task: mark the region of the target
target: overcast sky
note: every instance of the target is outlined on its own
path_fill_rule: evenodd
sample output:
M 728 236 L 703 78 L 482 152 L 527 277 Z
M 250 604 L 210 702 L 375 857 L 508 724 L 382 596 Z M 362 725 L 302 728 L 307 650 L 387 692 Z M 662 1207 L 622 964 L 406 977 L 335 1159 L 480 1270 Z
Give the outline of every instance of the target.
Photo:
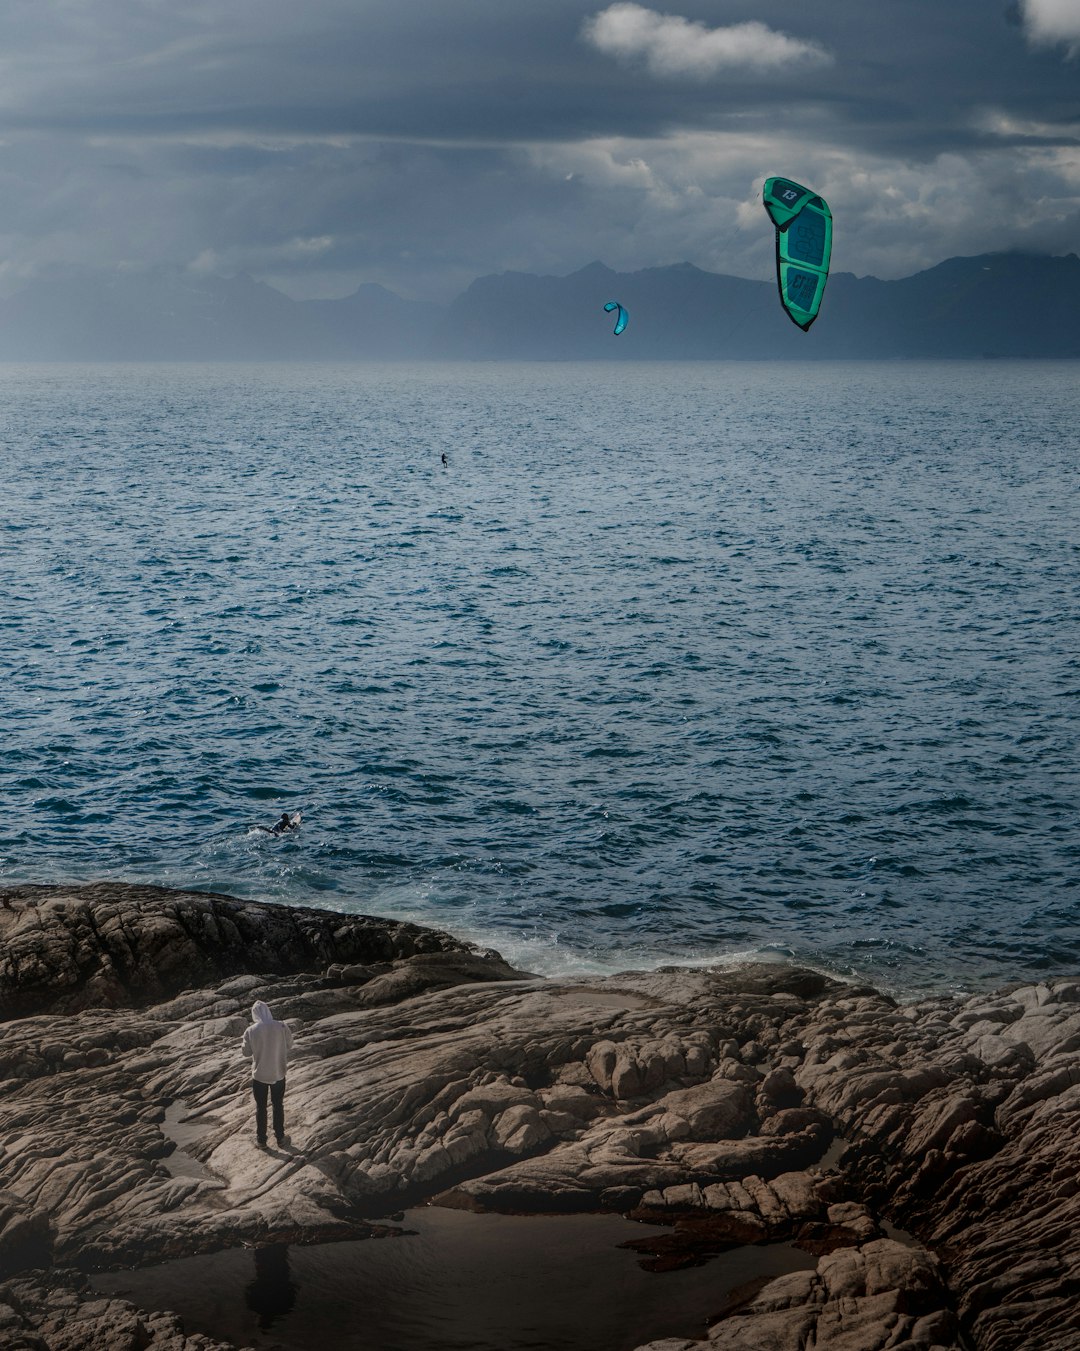
M 549 0 L 7 0 L 0 12 L 0 281 L 7 290 L 38 268 L 58 263 L 173 264 L 220 272 L 248 271 L 297 297 L 344 295 L 362 281 L 378 281 L 404 295 L 448 299 L 479 274 L 510 269 L 564 274 L 598 258 L 621 271 L 688 260 L 708 270 L 765 277 L 772 262 L 772 232 L 760 204 L 760 183 L 774 172 L 808 183 L 828 198 L 836 219 L 835 268 L 883 277 L 905 276 L 950 256 L 1014 248 L 1059 253 L 1080 251 L 1080 0 L 672 0 L 670 5 Z

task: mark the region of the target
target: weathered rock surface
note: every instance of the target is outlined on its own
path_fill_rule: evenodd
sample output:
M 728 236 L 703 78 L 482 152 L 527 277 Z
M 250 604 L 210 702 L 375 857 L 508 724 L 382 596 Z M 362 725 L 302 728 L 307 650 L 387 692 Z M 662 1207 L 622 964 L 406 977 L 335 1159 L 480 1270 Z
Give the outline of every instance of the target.
M 878 1238 L 859 1249 L 842 1248 L 821 1259 L 816 1272 L 799 1272 L 773 1280 L 738 1310 L 710 1327 L 706 1342 L 677 1339 L 649 1343 L 638 1351 L 804 1351 L 808 1348 L 828 1348 L 832 1351 L 922 1351 L 956 1347 L 956 1323 L 936 1260 L 925 1250 Z
M 233 1344 L 198 1334 L 188 1336 L 179 1317 L 169 1312 L 146 1313 L 124 1300 L 98 1296 L 82 1272 L 61 1269 L 9 1281 L 0 1291 L 0 1346 L 6 1351 L 235 1351 Z
M 60 1269 L 144 1262 L 237 1244 L 364 1235 L 412 1201 L 511 1211 L 612 1210 L 665 1224 L 666 1234 L 634 1244 L 657 1270 L 747 1242 L 797 1241 L 821 1256 L 817 1272 L 775 1281 L 688 1346 L 805 1348 L 956 1347 L 962 1333 L 978 1351 L 1076 1351 L 1080 1336 L 1080 981 L 900 1007 L 881 995 L 780 966 L 622 975 L 586 987 L 526 977 L 497 958 L 408 925 L 104 884 L 80 889 L 19 888 L 0 912 L 0 986 L 8 1011 L 0 1070 L 0 1344 L 73 1348 L 47 1326 L 51 1301 L 68 1301 L 67 1328 L 98 1318 L 142 1321 L 127 1344 L 192 1351 L 175 1321 L 153 1325 L 116 1302 L 111 1313 Z M 256 1151 L 247 1071 L 237 1049 L 253 998 L 264 998 L 295 1030 L 287 1098 L 290 1149 Z M 898 1245 L 881 1229 L 887 1219 L 909 1230 L 925 1247 Z
M 217 895 L 171 891 L 163 888 L 102 883 L 79 887 L 25 886 L 0 890 L 0 1019 L 46 1010 L 53 1013 L 137 1003 L 241 973 L 282 973 L 390 962 L 426 954 L 437 957 L 452 951 L 464 954 L 463 946 L 448 935 L 409 924 L 311 909 L 274 906 Z M 496 954 L 489 954 L 489 969 L 512 973 Z

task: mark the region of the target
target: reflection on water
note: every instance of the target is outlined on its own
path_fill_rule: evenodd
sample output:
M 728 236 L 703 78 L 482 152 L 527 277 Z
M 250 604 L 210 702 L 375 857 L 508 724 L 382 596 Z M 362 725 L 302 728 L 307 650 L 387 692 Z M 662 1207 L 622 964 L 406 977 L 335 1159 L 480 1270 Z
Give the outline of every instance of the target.
M 269 1329 L 277 1318 L 290 1313 L 296 1302 L 297 1285 L 290 1279 L 289 1245 L 277 1244 L 254 1249 L 255 1277 L 245 1289 L 245 1303 L 250 1310 L 257 1315 L 259 1328 L 264 1331 Z
M 521 1216 L 479 1215 L 428 1207 L 406 1212 L 404 1235 L 382 1239 L 260 1249 L 253 1252 L 239 1249 L 165 1263 L 156 1267 L 93 1276 L 94 1287 L 148 1310 L 171 1309 L 182 1316 L 188 1334 L 204 1333 L 261 1351 L 539 1351 L 627 1351 L 660 1337 L 700 1337 L 733 1290 L 759 1279 L 813 1266 L 814 1258 L 787 1245 L 734 1249 L 695 1268 L 658 1274 L 642 1270 L 636 1254 L 617 1246 L 630 1238 L 666 1231 L 611 1215 Z

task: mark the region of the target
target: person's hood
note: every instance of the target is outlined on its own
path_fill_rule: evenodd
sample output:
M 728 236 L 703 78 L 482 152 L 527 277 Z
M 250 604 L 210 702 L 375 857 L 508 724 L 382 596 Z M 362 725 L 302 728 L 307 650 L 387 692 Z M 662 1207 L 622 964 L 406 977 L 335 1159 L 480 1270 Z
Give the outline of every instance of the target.
M 272 1014 L 267 1004 L 261 1000 L 255 1002 L 252 1007 L 252 1019 L 254 1023 L 269 1023 L 274 1021 Z

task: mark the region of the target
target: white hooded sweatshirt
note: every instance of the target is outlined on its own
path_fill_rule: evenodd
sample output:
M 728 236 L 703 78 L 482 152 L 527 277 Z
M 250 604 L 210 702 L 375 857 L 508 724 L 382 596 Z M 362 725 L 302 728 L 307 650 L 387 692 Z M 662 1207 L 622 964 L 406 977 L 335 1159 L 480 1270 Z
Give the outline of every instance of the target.
M 252 1078 L 262 1083 L 273 1084 L 285 1078 L 287 1060 L 292 1047 L 292 1037 L 289 1028 L 282 1022 L 275 1020 L 265 1002 L 257 1001 L 252 1008 L 252 1022 L 243 1035 L 241 1051 L 243 1056 L 252 1060 Z

